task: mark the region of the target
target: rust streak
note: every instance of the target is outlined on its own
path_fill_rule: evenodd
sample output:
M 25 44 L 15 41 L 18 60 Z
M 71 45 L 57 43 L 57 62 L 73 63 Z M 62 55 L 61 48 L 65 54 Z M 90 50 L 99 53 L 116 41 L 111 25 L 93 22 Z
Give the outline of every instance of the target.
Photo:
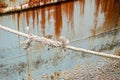
M 59 5 L 56 5 L 55 10 L 56 11 L 55 14 L 55 33 L 57 40 L 59 36 L 60 36 L 62 27 L 62 16 L 61 5 L 57 4 Z
M 30 11 L 27 11 L 26 14 L 26 18 L 27 26 L 29 26 L 29 21 L 30 15 Z
M 50 11 L 50 7 L 47 8 L 48 12 L 48 21 L 49 21 L 51 16 Z
M 18 31 L 20 31 L 20 13 L 17 14 L 17 15 L 18 27 Z
M 0 8 L 7 8 L 8 6 L 8 4 L 4 2 L 0 2 Z
M 73 32 L 74 35 L 74 4 L 75 3 L 71 2 L 69 3 L 68 4 L 69 8 L 68 6 L 69 13 L 68 11 L 69 15 L 68 14 L 69 17 L 69 21 L 71 28 Z
M 120 0 L 95 0 L 95 4 L 96 8 L 94 22 L 94 28 L 92 30 L 92 34 L 96 34 L 98 32 L 104 32 L 109 31 L 113 29 L 118 28 L 120 23 L 119 24 L 120 12 Z M 96 25 L 97 27 L 98 14 L 100 11 L 101 10 L 101 11 L 104 15 L 105 19 L 104 17 L 104 22 L 102 26 L 102 27 L 97 28 Z M 100 6 L 101 8 L 100 10 L 99 8 Z
M 96 9 L 94 15 L 94 26 L 92 30 L 91 28 L 92 36 L 94 36 L 96 35 L 96 30 L 98 21 L 98 17 L 100 4 L 100 0 L 95 0 L 95 2 L 96 8 L 95 6 Z
M 102 6 L 102 11 L 104 12 L 105 16 L 105 20 L 103 28 L 104 31 L 112 29 L 117 27 L 118 23 L 117 22 L 119 21 L 120 13 L 120 0 L 109 0 L 105 1 L 107 0 L 102 0 L 101 4 Z
M 73 33 L 73 37 L 75 32 L 74 31 L 74 2 L 67 2 L 69 3 L 62 4 L 63 10 L 63 11 L 66 15 L 67 17 L 68 23 L 69 26 L 67 27 L 69 28 L 70 25 L 70 27 Z
M 12 15 L 13 20 L 17 19 L 16 18 L 16 14 L 17 13 L 13 14 Z
M 20 31 L 20 13 L 17 14 L 18 27 L 18 31 Z M 19 52 L 20 50 L 20 36 L 18 34 L 18 42 Z
M 63 12 L 67 13 L 65 14 L 68 15 L 68 4 L 62 4 Z
M 80 0 L 80 11 L 81 15 L 84 15 L 84 10 L 85 4 L 85 0 Z
M 41 11 L 41 16 L 42 18 L 41 25 L 43 36 L 45 35 L 45 8 L 42 8 Z
M 37 8 L 36 12 L 37 18 L 37 28 L 39 25 L 39 13 Z
M 33 24 L 33 28 L 35 25 L 35 10 L 33 8 L 32 14 Z

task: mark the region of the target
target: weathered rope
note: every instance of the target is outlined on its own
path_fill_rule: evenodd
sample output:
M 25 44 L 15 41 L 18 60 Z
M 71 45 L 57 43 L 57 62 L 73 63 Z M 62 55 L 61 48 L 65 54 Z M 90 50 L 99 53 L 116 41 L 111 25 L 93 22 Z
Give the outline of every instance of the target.
M 55 41 L 50 39 L 44 38 L 46 37 L 41 37 L 34 35 L 29 35 L 15 30 L 8 28 L 4 26 L 0 25 L 0 29 L 13 33 L 18 35 L 21 36 L 28 38 L 28 41 L 27 39 L 26 43 L 28 46 L 24 48 L 27 48 L 29 45 L 31 41 L 37 41 L 41 43 L 45 43 L 43 44 L 48 45 L 53 47 L 57 47 L 64 48 L 76 51 L 81 52 L 83 52 L 91 54 L 100 56 L 105 57 L 117 59 L 120 59 L 120 56 L 110 54 L 99 52 L 94 51 L 90 50 L 87 50 L 82 48 L 78 48 L 73 46 L 69 46 L 69 40 L 68 40 L 64 37 L 60 37 L 59 41 Z

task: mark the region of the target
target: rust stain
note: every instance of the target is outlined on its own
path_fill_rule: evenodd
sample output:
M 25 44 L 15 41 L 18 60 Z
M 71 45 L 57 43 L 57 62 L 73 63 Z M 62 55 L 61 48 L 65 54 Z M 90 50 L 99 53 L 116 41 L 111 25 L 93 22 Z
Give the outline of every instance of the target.
M 42 8 L 41 11 L 41 16 L 42 20 L 41 21 L 41 25 L 43 36 L 45 35 L 45 21 L 46 23 L 45 18 L 45 8 Z
M 18 27 L 18 31 L 20 31 L 20 13 L 17 14 L 17 15 Z
M 13 14 L 12 15 L 13 20 L 17 19 L 16 18 L 16 14 L 17 13 Z
M 50 9 L 52 7 L 47 7 L 48 13 L 48 21 L 49 21 L 51 16 Z
M 39 17 L 40 13 L 40 9 L 37 8 L 36 11 L 37 21 L 36 25 L 37 23 L 37 32 L 39 35 L 39 29 L 40 21 Z
M 68 4 L 62 4 L 62 5 L 63 12 L 67 13 L 65 14 L 68 15 L 68 10 L 69 12 L 68 8 Z
M 10 1 L 15 3 L 16 2 L 18 1 L 16 0 L 10 0 Z
M 26 18 L 27 26 L 29 26 L 29 21 L 30 15 L 30 11 L 27 11 L 26 14 Z
M 118 27 L 119 23 L 120 25 L 119 21 L 120 15 L 120 0 L 100 0 L 100 1 L 99 5 L 96 4 L 96 6 L 99 6 L 101 5 L 101 9 L 102 11 L 100 12 L 103 12 L 105 16 L 105 21 L 102 28 L 103 31 L 107 31 L 115 28 Z M 97 11 L 97 10 L 96 9 L 96 11 Z
M 33 23 L 32 23 L 34 28 L 35 24 L 35 10 L 33 8 L 32 13 L 32 15 Z
M 37 3 L 40 2 L 46 3 L 52 0 L 29 0 L 29 2 Z
M 120 0 L 95 0 L 95 4 L 96 8 L 95 6 L 94 20 L 94 25 L 93 29 L 91 29 L 92 34 L 93 36 L 98 32 L 104 32 L 109 31 L 115 29 L 119 27 L 120 22 L 119 17 L 120 19 Z M 103 13 L 105 18 L 104 17 L 104 22 L 102 26 L 102 27 L 97 28 L 98 19 L 98 15 L 100 11 L 101 12 Z
M 80 0 L 80 11 L 81 15 L 84 15 L 84 11 L 85 5 L 85 0 Z
M 108 0 L 107 2 L 107 6 L 105 12 L 104 10 L 105 16 L 105 21 L 104 26 L 106 27 L 103 28 L 105 31 L 110 29 L 113 28 L 117 27 L 117 23 L 119 19 L 120 15 L 119 11 L 120 9 L 120 1 L 118 0 Z M 101 5 L 104 4 L 103 2 Z
M 62 13 L 61 4 L 60 6 L 59 4 L 55 6 L 55 11 L 54 15 L 55 23 L 55 31 L 56 39 L 58 39 L 61 33 L 62 25 Z
M 39 10 L 37 8 L 36 12 L 37 20 L 37 28 L 39 25 Z
M 63 11 L 66 15 L 68 20 L 68 22 L 72 31 L 73 31 L 73 37 L 75 32 L 74 31 L 74 2 L 69 2 L 67 3 L 63 4 L 62 3 Z M 68 27 L 69 29 L 69 26 Z
M 3 8 L 0 8 L 0 13 L 1 13 L 5 10 Z M 0 14 L 0 16 L 1 16 L 1 15 Z
M 70 21 L 69 22 L 71 23 L 71 27 L 73 31 L 74 29 L 74 2 L 72 2 L 68 3 L 69 7 L 68 6 L 69 12 L 69 19 Z
M 20 31 L 20 13 L 17 13 L 17 17 L 18 27 L 18 31 Z M 18 47 L 19 49 L 18 49 L 20 53 L 20 37 L 18 34 Z
M 69 23 L 73 22 L 73 18 L 74 8 L 74 3 L 73 2 L 69 2 L 69 3 L 62 4 L 63 8 L 63 12 L 65 12 L 67 17 L 69 21 Z
M 8 4 L 4 2 L 0 2 L 0 8 L 7 8 L 8 6 Z
M 96 32 L 97 25 L 98 21 L 98 17 L 100 4 L 100 0 L 95 0 L 95 6 L 96 4 L 95 10 L 96 8 L 94 15 L 94 26 L 92 30 L 91 28 L 92 36 L 95 36 Z

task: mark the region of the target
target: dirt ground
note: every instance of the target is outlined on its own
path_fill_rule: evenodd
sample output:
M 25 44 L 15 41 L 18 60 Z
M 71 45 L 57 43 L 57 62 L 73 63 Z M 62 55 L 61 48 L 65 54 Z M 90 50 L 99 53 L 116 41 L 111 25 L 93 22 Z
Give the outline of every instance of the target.
M 43 79 L 46 80 L 120 80 L 120 60 L 109 60 L 105 63 L 107 64 L 105 64 L 100 68 L 94 64 L 80 65 L 75 66 L 74 69 L 68 71 L 60 72 L 56 72 L 53 74 L 49 76 L 44 77 L 46 76 L 44 74 Z

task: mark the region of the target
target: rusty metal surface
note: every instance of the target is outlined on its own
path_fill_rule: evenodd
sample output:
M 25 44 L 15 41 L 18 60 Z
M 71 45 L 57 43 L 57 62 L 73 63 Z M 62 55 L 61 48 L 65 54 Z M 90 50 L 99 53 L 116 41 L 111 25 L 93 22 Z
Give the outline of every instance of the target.
M 47 6 L 36 8 L 35 8 L 28 10 L 0 16 L 0 25 L 4 25 L 19 31 L 26 32 L 24 27 L 29 26 L 30 28 L 30 32 L 37 35 L 42 36 L 47 36 L 45 37 L 53 36 L 54 39 L 57 39 L 62 35 L 66 36 L 70 41 L 71 42 L 70 44 L 74 46 L 97 51 L 104 52 L 112 54 L 120 55 L 120 1 L 118 0 L 79 0 L 75 1 L 70 1 L 63 3 L 55 4 Z M 73 80 L 80 80 L 77 78 L 88 80 L 100 80 L 103 78 L 103 80 L 119 80 L 120 78 L 120 66 L 116 65 L 108 68 L 104 71 L 103 70 L 104 74 L 101 72 L 96 73 L 98 72 L 100 68 L 100 71 L 104 69 L 102 68 L 109 65 L 108 63 L 112 63 L 112 59 L 107 59 L 97 56 L 81 53 L 83 52 L 76 52 L 70 51 L 62 52 L 61 50 L 52 48 L 50 47 L 46 47 L 38 43 L 33 43 L 33 44 L 28 51 L 25 51 L 22 47 L 20 43 L 24 40 L 24 38 L 8 33 L 4 31 L 0 30 L 0 80 L 27 80 L 31 77 L 34 80 L 54 80 L 60 78 L 60 79 L 65 78 L 69 80 L 70 78 Z M 7 2 L 11 1 L 11 4 L 7 5 L 10 6 L 22 4 L 26 2 L 25 0 L 21 1 L 14 0 L 10 0 L 8 1 L 6 0 L 6 4 Z M 113 69 L 115 66 L 119 66 L 113 71 L 114 76 L 113 74 L 107 72 L 109 69 Z M 104 79 L 105 75 L 106 74 L 110 74 L 107 76 L 111 76 L 114 78 L 105 78 Z M 81 75 L 76 76 L 74 73 L 71 73 L 75 71 Z M 89 71 L 90 75 L 85 76 Z M 93 79 L 92 77 L 96 75 L 94 74 L 98 75 Z M 120 62 L 120 61 L 115 61 L 119 64 Z M 30 77 L 26 75 L 28 75 L 29 72 Z M 0 0 L 0 4 L 1 3 L 3 2 Z M 15 1 L 15 4 L 12 3 Z M 102 76 L 104 76 L 104 77 L 100 78 Z
M 11 7 L 10 4 L 8 3 L 7 2 L 9 2 L 8 0 L 7 2 L 3 1 L 0 2 L 0 15 L 7 14 L 7 13 L 15 13 L 16 12 L 27 10 L 32 8 L 36 8 L 37 7 L 49 6 L 49 5 L 53 5 L 53 4 L 60 4 L 60 3 L 63 3 L 68 1 L 74 1 L 74 0 L 30 0 L 30 1 L 27 1 L 21 4 L 21 3 L 19 3 L 19 1 L 18 1 L 18 5 L 16 5 L 17 3 L 14 2 L 14 1 L 10 1 L 10 2 L 14 2 L 14 6 L 13 5 Z M 16 1 L 17 2 L 17 1 Z M 20 1 L 21 2 L 21 1 Z

